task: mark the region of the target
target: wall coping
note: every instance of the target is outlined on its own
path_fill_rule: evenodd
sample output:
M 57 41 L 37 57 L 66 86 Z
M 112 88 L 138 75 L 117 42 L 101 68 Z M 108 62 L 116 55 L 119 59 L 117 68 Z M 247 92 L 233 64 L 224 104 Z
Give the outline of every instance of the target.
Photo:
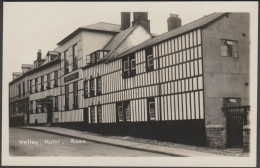
M 223 125 L 206 125 L 206 128 L 225 128 L 225 126 Z

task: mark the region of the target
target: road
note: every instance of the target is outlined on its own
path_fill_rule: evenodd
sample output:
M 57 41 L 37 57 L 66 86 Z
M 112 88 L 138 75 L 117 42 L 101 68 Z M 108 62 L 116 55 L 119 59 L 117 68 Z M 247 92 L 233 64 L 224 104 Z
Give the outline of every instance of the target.
M 105 144 L 97 143 L 89 141 L 72 138 L 64 136 L 57 135 L 49 133 L 45 133 L 32 130 L 28 130 L 19 128 L 10 128 L 9 136 L 10 138 L 10 144 L 9 148 L 10 152 L 10 156 L 106 156 L 129 157 L 134 157 L 139 156 L 144 157 L 148 156 L 150 157 L 157 156 L 166 157 L 167 155 L 160 154 L 149 152 L 142 151 L 123 148 Z

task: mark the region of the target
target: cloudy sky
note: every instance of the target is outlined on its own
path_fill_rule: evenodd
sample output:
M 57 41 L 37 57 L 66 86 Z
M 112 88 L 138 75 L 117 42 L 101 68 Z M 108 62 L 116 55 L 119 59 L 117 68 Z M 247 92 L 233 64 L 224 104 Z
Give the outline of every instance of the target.
M 41 49 L 44 56 L 49 50 L 53 50 L 58 42 L 80 26 L 84 26 L 100 22 L 104 22 L 120 24 L 120 12 L 125 11 L 132 12 L 136 12 L 140 11 L 149 12 L 149 18 L 151 21 L 151 32 L 157 34 L 161 34 L 167 31 L 167 19 L 170 13 L 178 14 L 181 19 L 183 25 L 193 21 L 214 12 L 227 11 L 250 11 L 250 4 L 246 5 L 244 3 L 226 2 L 217 3 L 201 2 L 119 2 L 56 2 L 4 2 L 4 30 L 3 53 L 4 68 L 9 70 L 5 73 L 7 81 L 12 81 L 12 72 L 21 72 L 21 64 L 32 64 L 36 57 L 36 53 L 38 49 Z

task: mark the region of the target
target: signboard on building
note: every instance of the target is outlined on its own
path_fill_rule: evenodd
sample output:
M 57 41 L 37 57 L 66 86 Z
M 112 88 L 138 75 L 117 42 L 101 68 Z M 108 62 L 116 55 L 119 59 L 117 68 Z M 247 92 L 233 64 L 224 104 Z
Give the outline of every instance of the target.
M 79 72 L 75 72 L 77 73 L 74 73 L 68 76 L 64 77 L 64 83 L 65 83 L 72 80 L 79 78 Z

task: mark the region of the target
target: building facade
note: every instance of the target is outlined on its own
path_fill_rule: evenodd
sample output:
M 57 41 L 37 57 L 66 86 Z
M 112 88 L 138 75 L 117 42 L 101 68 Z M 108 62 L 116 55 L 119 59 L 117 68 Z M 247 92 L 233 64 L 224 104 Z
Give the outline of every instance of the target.
M 121 12 L 121 26 L 101 22 L 93 25 L 81 27 L 59 42 L 56 51 L 60 61 L 54 64 L 54 60 L 49 62 L 54 65 L 42 68 L 37 73 L 23 74 L 19 78 L 34 82 L 35 87 L 35 80 L 45 74 L 52 74 L 44 79 L 44 83 L 58 78 L 58 87 L 39 93 L 29 94 L 27 103 L 30 102 L 30 109 L 37 109 L 37 104 L 41 99 L 52 100 L 52 105 L 58 103 L 57 108 L 51 108 L 46 104 L 42 108 L 46 108 L 46 114 L 33 112 L 30 116 L 30 124 L 49 123 L 66 127 L 73 127 L 105 134 L 119 134 L 137 136 L 162 140 L 201 145 L 207 145 L 215 147 L 227 147 L 240 146 L 242 126 L 247 124 L 247 119 L 244 117 L 248 110 L 249 100 L 249 13 L 214 13 L 181 27 L 181 19 L 172 14 L 168 20 L 169 31 L 159 36 L 154 36 L 150 31 L 150 21 L 146 12 L 134 12 L 132 26 L 129 12 Z M 15 80 L 10 83 L 10 88 L 19 85 L 21 80 Z M 14 94 L 10 94 L 10 107 L 13 102 Z M 58 72 L 57 78 L 51 72 Z M 240 116 L 239 120 L 234 118 L 234 115 Z M 236 129 L 230 125 L 237 125 Z

